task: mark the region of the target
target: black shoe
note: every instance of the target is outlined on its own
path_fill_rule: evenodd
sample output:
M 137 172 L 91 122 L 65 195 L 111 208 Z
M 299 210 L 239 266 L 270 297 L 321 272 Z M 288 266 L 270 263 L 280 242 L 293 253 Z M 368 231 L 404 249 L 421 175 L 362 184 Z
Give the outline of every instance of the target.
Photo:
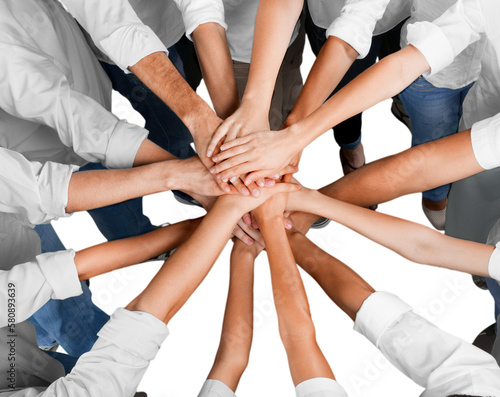
M 327 226 L 331 221 L 330 219 L 324 218 L 320 218 L 320 219 L 313 223 L 310 228 L 313 229 L 321 229 Z
M 473 343 L 473 345 L 490 354 L 493 348 L 494 343 L 496 338 L 495 328 L 496 322 L 481 332 L 476 338 Z
M 203 208 L 203 207 L 198 201 L 194 199 L 190 196 L 189 195 L 177 190 L 171 190 L 174 195 L 174 197 L 178 202 L 183 204 L 197 206 Z

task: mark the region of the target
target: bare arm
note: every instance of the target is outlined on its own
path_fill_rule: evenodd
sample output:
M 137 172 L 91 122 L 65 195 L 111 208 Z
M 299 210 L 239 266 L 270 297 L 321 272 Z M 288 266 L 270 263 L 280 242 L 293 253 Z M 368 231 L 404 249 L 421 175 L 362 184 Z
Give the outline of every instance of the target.
M 254 266 L 255 259 L 263 248 L 258 243 L 251 247 L 246 246 L 239 240 L 235 240 L 231 254 L 230 277 L 229 289 L 220 342 L 214 364 L 207 378 L 221 381 L 235 392 L 240 379 L 248 363 L 252 341 L 253 331 L 253 300 Z
M 280 335 L 286 349 L 292 378 L 295 385 L 312 378 L 321 377 L 334 379 L 333 373 L 328 364 L 316 341 L 315 334 L 305 290 L 284 230 L 282 216 L 286 198 L 279 197 L 278 200 L 271 200 L 254 212 L 263 234 L 266 245 L 270 265 L 274 299 L 277 311 Z

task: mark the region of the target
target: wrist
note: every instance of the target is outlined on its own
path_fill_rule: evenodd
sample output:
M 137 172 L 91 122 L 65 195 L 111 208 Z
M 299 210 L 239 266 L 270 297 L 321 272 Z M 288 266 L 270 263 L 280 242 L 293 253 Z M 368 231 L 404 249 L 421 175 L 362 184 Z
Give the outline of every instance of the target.
M 300 152 L 306 147 L 308 143 L 302 130 L 298 123 L 294 123 L 282 131 L 286 133 L 288 142 L 289 142 L 289 146 L 293 151 L 294 154 Z

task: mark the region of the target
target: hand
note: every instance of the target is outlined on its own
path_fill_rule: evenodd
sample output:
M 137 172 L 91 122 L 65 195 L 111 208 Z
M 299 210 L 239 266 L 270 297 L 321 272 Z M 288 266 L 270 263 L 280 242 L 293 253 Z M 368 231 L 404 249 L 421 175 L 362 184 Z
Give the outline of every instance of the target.
M 258 109 L 247 102 L 243 101 L 240 107 L 220 125 L 213 135 L 207 149 L 207 156 L 210 157 L 213 155 L 218 153 L 218 143 L 222 141 L 224 143 L 257 131 L 266 131 L 270 130 L 268 114 L 260 109 Z
M 301 186 L 297 184 L 289 183 L 277 183 L 274 187 L 261 189 L 261 194 L 259 198 L 248 197 L 237 195 L 223 195 L 218 199 L 217 204 L 229 208 L 234 208 L 242 215 L 247 213 L 265 202 L 271 196 L 278 193 L 285 193 L 294 192 L 300 190 Z
M 283 217 L 285 210 L 288 198 L 288 193 L 279 193 L 281 194 L 276 194 L 271 197 L 264 203 L 253 211 L 251 212 L 255 216 L 257 223 L 261 224 L 268 219 L 279 217 Z
M 245 179 L 245 183 L 247 186 L 251 183 L 279 173 L 292 162 L 298 151 L 293 147 L 294 143 L 289 141 L 289 135 L 285 129 L 281 131 L 272 131 L 253 133 L 242 138 L 238 138 L 230 142 L 224 143 L 221 147 L 221 153 L 212 158 L 219 163 L 210 169 L 210 173 L 217 174 L 218 180 L 227 180 L 243 174 L 250 173 Z
M 241 218 L 236 225 L 233 231 L 232 235 L 240 240 L 244 243 L 249 246 L 254 245 L 254 242 L 257 242 L 260 246 L 264 247 L 265 245 L 263 237 L 260 231 L 254 228 L 250 225 L 247 225 Z

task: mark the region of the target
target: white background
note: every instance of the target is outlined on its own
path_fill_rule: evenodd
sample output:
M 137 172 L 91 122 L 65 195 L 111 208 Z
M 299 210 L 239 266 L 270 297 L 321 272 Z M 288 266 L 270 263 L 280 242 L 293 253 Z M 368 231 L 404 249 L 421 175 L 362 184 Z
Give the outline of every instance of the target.
M 415 264 L 333 222 L 327 228 L 307 233 L 312 241 L 353 268 L 376 289 L 390 291 L 400 296 L 420 313 L 443 329 L 469 341 L 494 321 L 492 297 L 474 286 L 469 275 Z M 228 285 L 229 259 L 232 243 L 228 243 L 210 274 L 184 307 L 169 324 L 170 334 L 139 387 L 151 397 L 167 396 L 176 397 L 196 396 L 210 370 L 218 345 Z M 418 396 L 422 389 L 393 368 L 369 342 L 352 330 L 352 321 L 338 309 L 311 278 L 302 272 L 317 333 L 317 339 L 337 378 L 351 397 L 387 397 Z M 255 331 L 250 362 L 237 390 L 238 397 L 261 396 L 295 396 L 284 350 L 279 339 L 276 314 L 274 309 L 267 258 L 264 252 L 257 258 L 255 285 Z M 407 149 L 410 144 L 410 132 L 390 114 L 390 101 L 386 101 L 365 112 L 363 118 L 363 141 L 368 162 Z M 95 303 L 110 314 L 118 307 L 125 305 L 147 285 L 162 264 L 156 262 L 139 265 L 93 279 L 91 284 Z M 305 186 L 319 188 L 341 177 L 338 149 L 331 130 L 310 145 L 304 152 L 297 177 Z M 77 250 L 105 241 L 87 213 L 80 213 L 53 223 L 66 246 Z M 154 224 L 172 223 L 202 215 L 204 210 L 180 204 L 167 192 L 144 198 L 145 213 Z M 380 205 L 378 211 L 429 225 L 421 210 L 421 195 L 415 194 Z M 114 111 L 122 118 L 141 124 L 143 120 L 122 97 L 114 94 Z M 301 72 L 306 76 L 315 58 L 307 43 Z M 205 100 L 210 101 L 203 85 L 198 92 Z

